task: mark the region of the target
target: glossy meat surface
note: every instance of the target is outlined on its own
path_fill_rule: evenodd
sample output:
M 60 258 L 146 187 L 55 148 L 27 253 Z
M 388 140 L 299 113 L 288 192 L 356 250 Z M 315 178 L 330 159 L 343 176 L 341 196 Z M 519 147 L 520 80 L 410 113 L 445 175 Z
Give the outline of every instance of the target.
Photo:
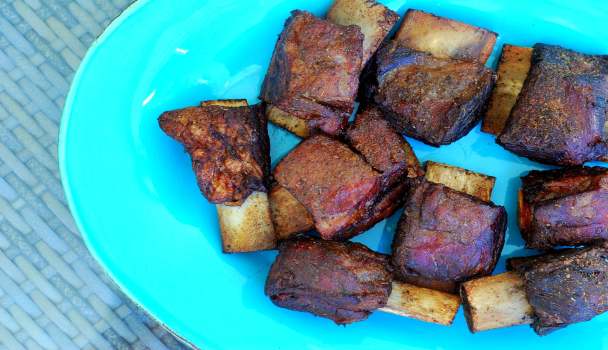
M 269 139 L 267 131 L 267 122 L 261 106 L 255 105 L 248 107 L 232 107 L 210 106 L 192 107 L 163 113 L 159 118 L 159 125 L 166 134 L 184 145 L 192 160 L 192 165 L 200 190 L 207 199 L 215 204 L 240 205 L 254 191 L 267 192 L 270 170 L 269 147 Z
M 307 12 L 301 11 L 293 11 L 291 16 L 286 22 L 275 48 L 262 88 L 261 99 L 287 113 L 298 118 L 305 120 L 310 128 L 318 128 L 329 134 L 336 135 L 342 132 L 354 107 L 354 102 L 359 82 L 359 76 L 362 66 L 363 35 L 358 26 L 343 26 L 318 18 Z
M 591 247 L 583 249 L 572 249 L 562 253 L 557 253 L 544 258 L 540 257 L 518 265 L 516 269 L 521 275 L 524 281 L 527 298 L 534 310 L 535 316 L 533 327 L 538 334 L 544 335 L 573 323 L 587 321 L 608 310 L 608 250 L 605 245 Z
M 282 160 L 276 167 L 274 171 L 274 177 L 279 184 L 286 189 L 301 203 L 306 207 L 313 217 L 316 228 L 324 239 L 346 239 L 351 237 L 345 234 L 353 225 L 362 220 L 372 209 L 382 191 L 382 174 L 376 171 L 359 155 L 354 152 L 346 145 L 337 140 L 321 135 L 317 135 L 303 141 Z
M 608 168 L 598 167 L 575 168 L 544 171 L 533 171 L 522 178 L 522 194 L 519 217 L 521 233 L 529 248 L 547 249 L 563 245 L 573 246 L 591 243 L 595 241 L 608 239 Z
M 474 278 L 490 274 L 494 269 L 503 247 L 506 227 L 506 212 L 504 208 L 451 189 L 443 185 L 422 181 L 410 189 L 405 205 L 404 213 L 399 223 L 392 246 L 393 250 L 392 261 L 398 277 L 404 281 L 424 287 L 450 292 L 455 292 L 459 283 Z
M 495 74 L 481 63 L 436 58 L 427 53 L 411 50 L 394 41 L 382 48 L 377 54 L 375 72 L 372 81 L 366 72 L 366 84 L 372 85 L 365 94 L 372 95 L 375 102 L 385 112 L 387 120 L 400 132 L 434 146 L 449 144 L 466 135 L 480 119 L 483 109 L 492 89 L 495 79 Z
M 266 282 L 265 293 L 278 306 L 294 310 L 309 312 L 319 316 L 328 318 L 339 324 L 346 324 L 366 319 L 371 312 L 386 305 L 391 289 L 392 278 L 387 256 L 377 253 L 358 243 L 325 241 L 308 239 L 297 239 L 283 242 L 279 247 L 279 254 L 272 266 Z
M 533 51 L 530 70 L 521 92 L 504 129 L 497 141 L 505 148 L 520 155 L 545 163 L 560 165 L 582 165 L 585 161 L 597 160 L 608 155 L 608 128 L 607 119 L 608 81 L 608 56 L 595 56 L 582 54 L 556 46 L 536 44 Z

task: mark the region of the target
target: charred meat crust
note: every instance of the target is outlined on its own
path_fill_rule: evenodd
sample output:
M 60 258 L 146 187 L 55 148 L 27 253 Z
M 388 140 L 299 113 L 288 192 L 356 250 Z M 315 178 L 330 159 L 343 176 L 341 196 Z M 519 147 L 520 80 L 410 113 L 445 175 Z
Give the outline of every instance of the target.
M 347 143 L 358 153 L 376 170 L 382 174 L 382 192 L 371 210 L 362 219 L 343 234 L 344 237 L 352 237 L 368 229 L 378 222 L 391 215 L 398 208 L 402 206 L 407 189 L 413 180 L 424 175 L 424 171 L 410 146 L 404 138 L 396 132 L 382 116 L 381 111 L 373 106 L 363 106 L 356 119 L 347 132 L 346 139 Z
M 404 193 L 409 185 L 409 181 L 407 180 L 403 183 L 384 190 L 378 197 L 371 210 L 363 215 L 363 217 L 358 221 L 334 238 L 340 240 L 349 239 L 369 229 L 377 223 L 393 214 L 396 210 L 402 206 L 404 201 Z
M 346 140 L 348 144 L 364 157 L 367 162 L 375 169 L 384 175 L 386 185 L 392 186 L 398 183 L 403 177 L 412 178 L 416 178 L 423 175 L 424 173 L 410 146 L 404 138 L 395 131 L 384 118 L 382 113 L 376 106 L 367 106 L 360 108 L 356 119 L 347 131 Z
M 393 244 L 392 262 L 395 267 L 398 278 L 410 283 L 429 288 L 450 292 L 456 292 L 459 283 L 489 274 L 493 271 L 503 247 L 506 228 L 506 212 L 504 208 L 451 189 L 443 185 L 431 183 L 420 179 L 416 185 L 411 187 L 405 205 L 404 213 L 398 225 Z
M 294 196 L 313 216 L 316 228 L 324 239 L 342 240 L 350 238 L 362 232 L 390 215 L 402 205 L 404 194 L 411 180 L 424 174 L 416 156 L 406 140 L 396 133 L 382 117 L 381 112 L 372 106 L 362 108 L 355 121 L 349 128 L 345 143 L 325 136 L 318 135 L 304 141 L 278 164 L 274 172 L 276 181 Z
M 380 173 L 376 171 L 359 156 L 341 142 L 323 135 L 317 135 L 305 140 L 287 155 L 275 168 L 274 175 L 277 182 L 286 189 L 301 203 L 306 207 L 313 217 L 317 230 L 324 239 L 347 239 L 344 234 L 353 224 L 363 219 L 367 213 L 371 211 L 381 192 L 382 179 Z
M 286 21 L 284 29 L 278 40 L 263 84 L 260 98 L 269 104 L 275 106 L 289 115 L 306 120 L 308 126 L 320 129 L 329 134 L 336 135 L 340 134 L 354 108 L 354 101 L 358 87 L 362 61 L 363 35 L 358 26 L 341 26 L 316 17 L 306 11 L 293 11 L 291 17 Z
M 376 58 L 375 75 L 372 79 L 369 72 L 365 73 L 366 84 L 372 84 L 363 90 L 363 96 L 372 96 L 375 103 L 382 109 L 387 119 L 396 130 L 433 146 L 449 144 L 465 136 L 479 121 L 496 79 L 494 72 L 480 63 L 437 58 L 427 53 L 412 50 L 397 42 L 392 42 L 380 49 Z
M 227 107 L 208 105 L 210 106 L 192 107 L 166 112 L 159 117 L 159 125 L 166 134 L 184 145 L 192 160 L 192 165 L 201 192 L 211 203 L 240 206 L 253 191 L 267 192 L 270 172 L 269 141 L 267 130 L 267 122 L 262 106 L 256 105 L 245 107 Z
M 553 260 L 557 260 L 567 256 L 579 250 L 578 248 L 565 248 L 567 249 L 554 250 L 548 251 L 541 254 L 527 256 L 517 257 L 510 258 L 506 260 L 506 269 L 509 271 L 521 272 L 526 270 L 538 264 L 549 261 Z
M 366 319 L 371 312 L 386 305 L 391 291 L 392 278 L 387 256 L 372 251 L 360 243 L 324 241 L 303 238 L 285 241 L 279 245 L 279 254 L 272 266 L 265 285 L 265 294 L 278 306 L 294 310 L 309 312 L 319 316 L 331 319 L 338 324 L 346 324 Z
M 608 310 L 608 250 L 606 244 L 582 249 L 572 249 L 565 252 L 556 253 L 548 257 L 540 257 L 518 265 L 516 270 L 523 278 L 528 301 L 534 309 L 535 317 L 533 328 L 540 335 L 544 335 L 573 323 L 587 321 Z
M 560 246 L 575 246 L 608 239 L 608 168 L 598 167 L 579 167 L 575 168 L 544 171 L 532 171 L 522 178 L 522 184 L 520 210 L 520 228 L 527 247 L 531 248 L 544 249 Z
M 529 74 L 503 131 L 497 140 L 500 145 L 517 154 L 544 163 L 569 166 L 582 164 L 586 162 L 603 158 L 608 154 L 607 116 L 608 84 L 608 56 L 596 56 L 583 54 L 557 46 L 538 44 L 533 49 Z

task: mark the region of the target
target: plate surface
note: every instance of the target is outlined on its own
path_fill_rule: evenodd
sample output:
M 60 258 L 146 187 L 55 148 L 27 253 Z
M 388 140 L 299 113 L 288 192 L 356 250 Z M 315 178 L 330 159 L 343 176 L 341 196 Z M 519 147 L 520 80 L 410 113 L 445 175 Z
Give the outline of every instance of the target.
M 111 25 L 90 50 L 75 79 L 66 103 L 60 138 L 60 160 L 62 178 L 73 214 L 93 254 L 129 296 L 178 334 L 203 349 L 463 349 L 561 348 L 574 339 L 581 348 L 608 347 L 608 315 L 601 316 L 588 323 L 575 325 L 541 339 L 525 326 L 470 335 L 461 311 L 451 329 L 377 312 L 366 321 L 341 328 L 324 319 L 275 307 L 263 294 L 263 284 L 275 252 L 232 255 L 221 254 L 216 211 L 198 192 L 188 157 L 181 146 L 164 135 L 157 126 L 157 118 L 162 111 L 196 104 L 203 99 L 245 97 L 254 103 L 277 37 L 291 9 L 306 9 L 322 16 L 331 1 L 225 0 L 138 1 Z M 402 15 L 407 8 L 418 8 L 489 28 L 500 34 L 498 43 L 530 45 L 536 42 L 554 43 L 591 53 L 608 53 L 608 3 L 597 1 L 453 0 L 435 1 L 384 1 Z M 503 150 L 477 128 L 465 138 L 449 146 L 437 149 L 411 141 L 420 159 L 442 161 L 498 177 L 493 200 L 506 206 L 510 217 L 506 246 L 497 271 L 504 271 L 504 257 L 533 253 L 525 250 L 515 223 L 515 204 L 520 175 L 528 170 L 547 168 Z M 355 239 L 386 253 L 398 219 L 397 214 Z M 297 138 L 270 125 L 273 164 L 298 142 Z M 489 63 L 495 65 L 496 51 Z

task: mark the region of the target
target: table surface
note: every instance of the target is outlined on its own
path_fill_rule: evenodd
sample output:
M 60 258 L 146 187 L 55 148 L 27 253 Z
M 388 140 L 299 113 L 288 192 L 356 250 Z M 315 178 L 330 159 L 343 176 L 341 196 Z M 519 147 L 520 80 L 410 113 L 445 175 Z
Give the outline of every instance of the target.
M 74 73 L 91 43 L 116 16 L 133 1 L 127 0 L 0 0 L 0 349 L 14 350 L 27 349 L 186 349 L 177 340 L 130 301 L 115 287 L 89 254 L 76 228 L 64 198 L 57 163 L 57 139 L 62 107 Z

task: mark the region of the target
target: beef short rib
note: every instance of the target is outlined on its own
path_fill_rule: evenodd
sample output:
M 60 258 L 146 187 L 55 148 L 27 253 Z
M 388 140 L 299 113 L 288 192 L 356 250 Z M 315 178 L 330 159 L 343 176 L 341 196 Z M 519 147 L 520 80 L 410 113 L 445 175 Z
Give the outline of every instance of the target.
M 390 294 L 392 278 L 387 256 L 377 253 L 358 243 L 326 241 L 309 239 L 296 239 L 282 242 L 279 246 L 279 254 L 272 266 L 266 282 L 265 294 L 278 306 L 294 310 L 308 312 L 331 319 L 338 324 L 346 324 L 366 319 L 371 312 L 386 305 Z
M 598 167 L 579 167 L 575 168 L 543 171 L 532 171 L 522 178 L 522 185 L 519 204 L 519 222 L 522 235 L 528 248 L 547 249 L 559 246 L 573 246 L 592 243 L 595 241 L 608 239 L 608 168 Z
M 434 57 L 430 54 L 410 49 L 395 41 L 381 48 L 377 54 L 375 66 L 369 69 L 375 70 L 371 79 L 369 71 L 365 73 L 365 83 L 371 86 L 362 89 L 364 95 L 373 96 L 373 100 L 385 113 L 387 119 L 396 130 L 434 146 L 449 144 L 465 136 L 479 120 L 495 81 L 495 74 L 481 63 Z
M 494 269 L 503 246 L 506 227 L 506 212 L 504 208 L 451 189 L 443 185 L 420 180 L 418 184 L 410 189 L 405 205 L 404 213 L 398 225 L 393 244 L 392 262 L 395 267 L 397 276 L 406 282 L 429 288 L 450 292 L 456 292 L 459 283 L 478 277 L 490 274 Z
M 184 145 L 192 160 L 192 165 L 200 190 L 209 201 L 217 204 L 240 205 L 253 191 L 268 192 L 268 181 L 270 173 L 269 139 L 267 131 L 267 120 L 260 105 L 237 107 L 228 107 L 213 105 L 197 106 L 166 112 L 159 117 L 159 125 L 165 133 Z
M 608 155 L 608 125 L 607 121 L 608 85 L 608 56 L 596 56 L 583 54 L 557 46 L 537 44 L 533 48 L 530 71 L 504 129 L 496 141 L 505 148 L 519 155 L 545 163 L 568 166 L 581 165 L 587 161 L 598 160 Z
M 393 213 L 403 202 L 404 194 L 412 180 L 424 174 L 414 153 L 406 140 L 397 133 L 382 117 L 382 113 L 376 108 L 369 106 L 360 111 L 355 122 L 349 127 L 345 142 L 325 136 L 317 135 L 305 140 L 287 155 L 275 168 L 274 176 L 278 183 L 290 193 L 311 213 L 317 230 L 322 238 L 339 240 L 348 239 L 365 230 Z
M 543 335 L 573 323 L 587 321 L 608 310 L 608 249 L 605 244 L 582 249 L 573 249 L 543 257 L 535 258 L 516 265 L 516 271 L 520 273 L 523 279 L 527 298 L 534 311 L 534 319 L 533 328 L 538 334 Z
M 335 24 L 304 11 L 293 11 L 291 17 L 286 21 L 285 26 L 277 42 L 261 91 L 261 99 L 290 116 L 304 121 L 310 129 L 319 129 L 329 134 L 336 135 L 342 133 L 353 110 L 359 83 L 359 75 L 362 69 L 363 35 L 359 27 L 354 25 L 346 26 Z

